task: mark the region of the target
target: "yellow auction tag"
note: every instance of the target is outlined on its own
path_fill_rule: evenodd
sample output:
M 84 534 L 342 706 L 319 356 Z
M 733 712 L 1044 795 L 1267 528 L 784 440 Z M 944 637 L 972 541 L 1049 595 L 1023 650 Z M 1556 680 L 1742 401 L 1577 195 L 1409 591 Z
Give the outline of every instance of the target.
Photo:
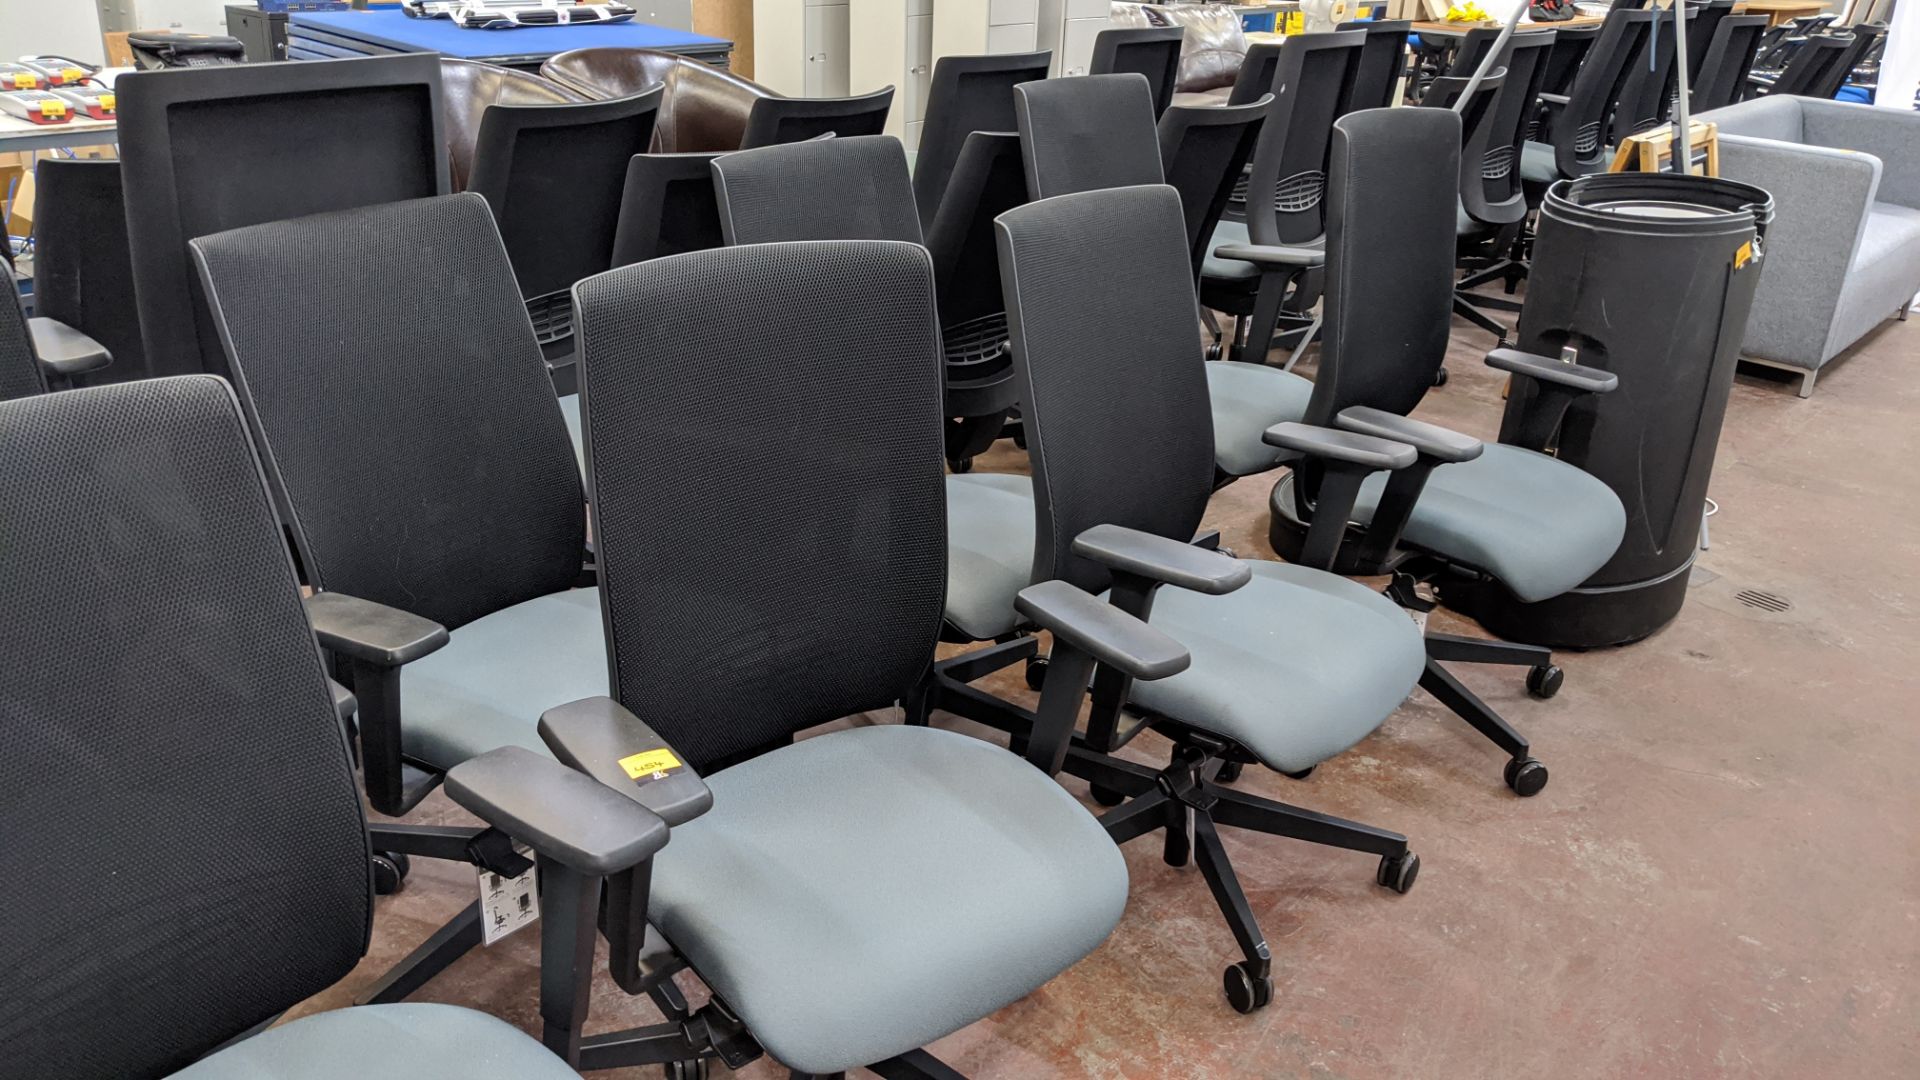
M 23 73 L 16 73 L 12 76 L 15 87 L 21 89 L 35 89 L 38 85 L 38 81 L 32 74 Z
M 1733 265 L 1735 270 L 1742 269 L 1753 257 L 1753 247 L 1751 241 L 1743 244 L 1735 252 Z
M 659 777 L 670 771 L 683 767 L 683 764 L 671 750 L 663 748 L 634 754 L 619 760 L 619 764 L 631 779 L 639 780 Z

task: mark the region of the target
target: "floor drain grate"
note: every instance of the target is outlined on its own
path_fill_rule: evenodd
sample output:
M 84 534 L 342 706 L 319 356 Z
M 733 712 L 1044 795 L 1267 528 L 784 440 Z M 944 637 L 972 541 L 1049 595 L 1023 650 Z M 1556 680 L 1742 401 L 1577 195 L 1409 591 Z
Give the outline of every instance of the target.
M 1792 604 L 1788 599 L 1766 591 L 1751 589 L 1746 589 L 1738 592 L 1735 597 L 1743 604 L 1751 608 L 1776 613 L 1784 612 L 1792 609 Z

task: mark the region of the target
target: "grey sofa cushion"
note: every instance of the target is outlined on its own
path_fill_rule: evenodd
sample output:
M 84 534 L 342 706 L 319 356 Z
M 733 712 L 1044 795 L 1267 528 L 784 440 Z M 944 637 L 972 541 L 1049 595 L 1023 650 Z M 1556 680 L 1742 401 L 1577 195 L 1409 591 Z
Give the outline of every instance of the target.
M 1920 210 L 1878 201 L 1870 209 L 1833 318 L 1824 357 L 1831 358 L 1867 334 L 1920 292 Z
M 1210 395 L 1217 468 L 1231 476 L 1245 476 L 1277 468 L 1285 452 L 1262 441 L 1264 431 L 1276 424 L 1303 420 L 1314 384 L 1299 376 L 1264 364 L 1218 361 L 1205 365 Z
M 1031 583 L 1036 537 L 1036 516 L 1030 476 L 978 473 L 947 477 L 948 578 L 945 606 L 945 621 L 975 640 L 990 640 L 1013 629 L 1020 621 L 1013 604 L 1017 593 Z
M 348 1077 L 404 1077 L 408 1080 L 578 1080 L 578 1074 L 540 1043 L 505 1022 L 475 1011 L 448 1005 L 405 1003 L 347 1008 L 315 1014 L 257 1034 L 172 1075 L 174 1080 L 341 1080 Z
M 1756 98 L 1702 114 L 1697 118 L 1718 124 L 1718 135 L 1732 135 L 1794 143 L 1803 142 L 1802 98 L 1789 95 Z
M 934 728 L 885 725 L 827 733 L 763 755 L 709 777 L 715 802 L 711 812 L 677 829 L 656 860 L 650 911 L 655 924 L 741 1017 L 771 1056 L 790 1069 L 828 1074 L 877 1061 L 931 1042 L 1026 996 L 1104 941 L 1122 914 L 1129 884 L 1124 860 L 1095 819 L 1054 781 L 998 745 Z
M 1135 683 L 1131 699 L 1146 708 L 1234 739 L 1273 769 L 1299 772 L 1346 750 L 1376 729 L 1406 699 L 1423 671 L 1425 656 L 1422 635 L 1408 615 L 1380 593 L 1335 575 L 1279 562 L 1244 560 L 1254 573 L 1251 582 L 1236 591 L 1215 597 L 1171 587 L 1157 590 L 1150 623 L 1190 649 L 1193 664 L 1185 671 L 1163 680 Z
M 521 746 L 546 755 L 547 750 L 535 727 L 542 713 L 553 706 L 608 693 L 608 666 L 598 590 L 587 588 L 543 596 L 485 616 L 454 631 L 447 646 L 405 667 L 401 679 L 404 748 L 409 756 L 443 770 L 500 746 Z

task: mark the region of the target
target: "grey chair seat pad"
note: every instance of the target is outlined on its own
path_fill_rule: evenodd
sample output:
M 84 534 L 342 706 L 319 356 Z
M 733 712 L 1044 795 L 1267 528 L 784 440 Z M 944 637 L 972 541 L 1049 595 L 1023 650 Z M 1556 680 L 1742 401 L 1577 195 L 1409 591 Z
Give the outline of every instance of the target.
M 1263 364 L 1216 360 L 1205 365 L 1210 397 L 1217 468 L 1230 476 L 1246 476 L 1278 467 L 1286 452 L 1263 442 L 1264 431 L 1278 423 L 1303 420 L 1314 385 L 1303 377 Z
M 578 1074 L 537 1041 L 503 1021 L 472 1010 L 448 1005 L 406 1003 L 345 1008 L 311 1015 L 271 1029 L 228 1047 L 173 1075 L 174 1080 L 341 1080 L 348 1077 L 404 1077 L 408 1080 L 578 1080 Z
M 1612 489 L 1590 474 L 1550 456 L 1503 444 L 1487 443 L 1482 456 L 1472 461 L 1441 465 L 1432 472 L 1403 533 L 1404 544 L 1489 572 L 1524 602 L 1535 602 L 1557 596 L 1579 585 L 1613 557 L 1625 533 L 1625 511 Z M 1386 483 L 1385 474 L 1376 474 L 1364 483 L 1352 518 L 1363 526 L 1370 523 Z M 1272 509 L 1296 521 L 1289 479 L 1274 490 Z
M 1013 629 L 1019 620 L 1013 604 L 1018 592 L 1030 584 L 1035 550 L 1036 516 L 1030 476 L 973 473 L 947 476 L 948 575 L 944 618 L 951 625 L 974 640 L 990 640 Z
M 598 590 L 587 587 L 543 596 L 494 613 L 454 630 L 446 647 L 406 666 L 400 675 L 404 751 L 410 757 L 442 770 L 497 747 L 515 745 L 548 754 L 536 728 L 543 711 L 581 698 L 608 694 L 608 665 Z
M 1220 258 L 1213 253 L 1220 246 L 1231 244 L 1247 245 L 1251 242 L 1245 221 L 1223 220 L 1216 225 L 1203 262 L 1202 275 L 1206 278 L 1229 280 L 1251 280 L 1260 277 L 1259 266 L 1243 260 Z
M 1521 175 L 1524 180 L 1545 183 L 1560 179 L 1554 147 L 1550 144 L 1530 140 L 1523 144 L 1521 163 Z
M 832 732 L 773 751 L 708 777 L 715 801 L 711 812 L 677 829 L 655 863 L 650 917 L 713 989 L 734 1008 L 769 1054 L 790 1069 L 825 1075 L 872 1063 L 929 1043 L 1026 996 L 1104 942 L 1122 913 L 1129 885 L 1124 860 L 1096 820 L 1055 781 L 998 745 L 932 728 L 883 725 Z
M 1280 562 L 1244 560 L 1254 573 L 1249 584 L 1219 597 L 1166 586 L 1156 592 L 1150 623 L 1190 649 L 1191 667 L 1165 680 L 1135 683 L 1130 699 L 1140 707 L 1234 739 L 1270 767 L 1288 772 L 1301 771 L 1344 751 L 1371 733 L 1402 704 L 1423 672 L 1425 656 L 1422 635 L 1410 616 L 1381 594 L 1339 576 Z

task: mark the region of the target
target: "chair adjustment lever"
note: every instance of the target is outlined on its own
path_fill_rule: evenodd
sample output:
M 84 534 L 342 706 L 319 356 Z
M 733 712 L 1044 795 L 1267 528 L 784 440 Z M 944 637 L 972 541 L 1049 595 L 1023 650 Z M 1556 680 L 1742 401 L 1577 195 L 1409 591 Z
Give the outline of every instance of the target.
M 511 837 L 497 828 L 489 827 L 476 835 L 467 843 L 467 856 L 473 864 L 507 879 L 516 878 L 523 874 L 533 865 L 533 861 L 517 851 Z

